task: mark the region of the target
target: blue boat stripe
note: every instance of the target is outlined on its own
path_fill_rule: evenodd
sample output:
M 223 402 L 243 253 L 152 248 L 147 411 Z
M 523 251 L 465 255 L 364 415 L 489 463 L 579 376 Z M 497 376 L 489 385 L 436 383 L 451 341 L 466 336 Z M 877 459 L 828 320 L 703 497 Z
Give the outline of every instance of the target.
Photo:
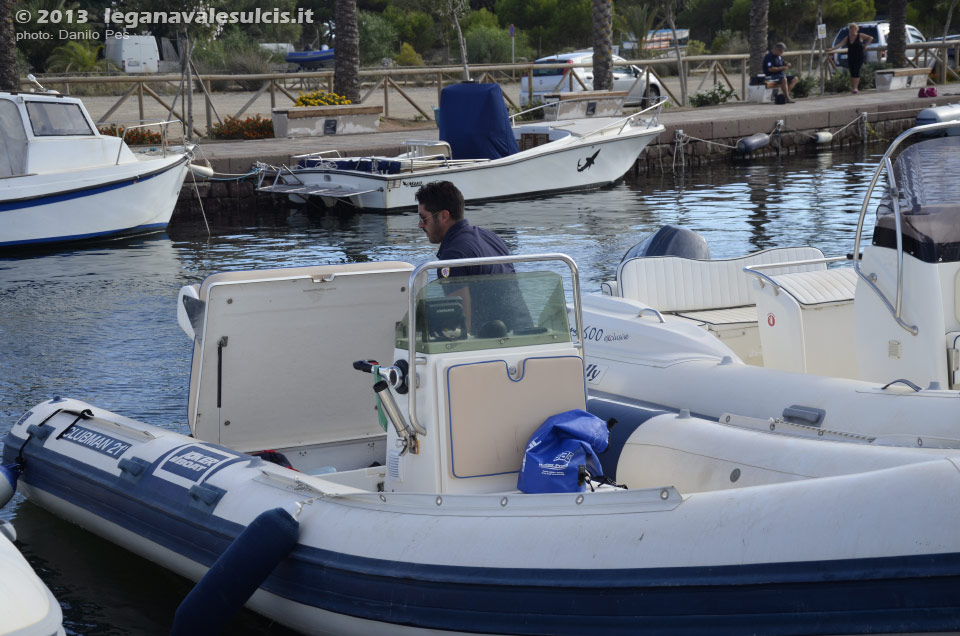
M 95 185 L 44 195 L 40 195 L 0 202 L 0 212 L 10 211 L 39 206 L 88 196 L 120 188 L 151 179 L 179 166 L 188 159 L 184 155 L 180 160 L 166 167 L 150 172 L 136 175 L 104 184 Z
M 349 555 L 301 545 L 269 577 L 262 588 L 283 598 L 348 616 L 433 629 L 520 634 L 664 634 L 795 634 L 960 630 L 960 557 L 958 553 L 828 561 L 669 568 L 631 568 L 600 570 L 557 568 L 490 568 L 412 563 Z M 132 484 L 32 442 L 25 447 L 26 469 L 22 480 L 208 567 L 240 532 L 243 526 L 189 508 L 186 488 L 160 490 L 146 478 Z M 4 462 L 12 459 L 23 440 L 10 432 L 4 441 Z

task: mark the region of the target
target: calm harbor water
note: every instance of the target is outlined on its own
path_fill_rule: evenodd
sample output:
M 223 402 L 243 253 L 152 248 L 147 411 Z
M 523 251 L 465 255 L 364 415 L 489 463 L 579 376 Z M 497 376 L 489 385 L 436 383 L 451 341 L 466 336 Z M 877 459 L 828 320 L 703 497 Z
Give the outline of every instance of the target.
M 325 213 L 265 203 L 226 222 L 211 219 L 212 237 L 200 218 L 175 217 L 167 235 L 141 240 L 0 259 L 0 441 L 24 410 L 55 395 L 74 397 L 138 420 L 185 432 L 191 343 L 176 324 L 176 299 L 179 288 L 217 271 L 395 259 L 418 263 L 436 253 L 418 226 L 415 211 L 399 215 Z M 469 221 L 499 232 L 514 253 L 565 252 L 578 261 L 583 291 L 595 291 L 601 281 L 613 279 L 621 255 L 647 234 L 670 222 L 690 228 L 705 236 L 713 257 L 731 257 L 774 246 L 816 245 L 829 255 L 850 253 L 861 201 L 882 146 L 699 167 L 681 176 L 652 174 L 597 192 L 468 207 Z M 166 634 L 178 604 L 191 587 L 190 583 L 54 517 L 17 496 L 0 514 L 17 527 L 23 552 L 62 603 L 68 634 Z M 227 630 L 234 634 L 289 633 L 246 611 Z

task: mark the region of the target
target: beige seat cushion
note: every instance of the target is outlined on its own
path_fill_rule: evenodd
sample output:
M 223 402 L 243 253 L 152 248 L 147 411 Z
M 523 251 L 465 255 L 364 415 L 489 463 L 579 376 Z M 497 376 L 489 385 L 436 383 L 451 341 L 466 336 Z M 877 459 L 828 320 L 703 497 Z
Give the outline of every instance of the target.
M 533 433 L 549 416 L 570 410 L 585 408 L 584 372 L 582 359 L 574 355 L 542 358 L 529 358 L 519 363 L 522 375 L 518 381 L 509 376 L 507 361 L 501 360 L 451 366 L 446 372 L 448 391 L 448 420 L 450 440 L 450 474 L 457 478 L 480 477 L 519 471 L 528 440 Z

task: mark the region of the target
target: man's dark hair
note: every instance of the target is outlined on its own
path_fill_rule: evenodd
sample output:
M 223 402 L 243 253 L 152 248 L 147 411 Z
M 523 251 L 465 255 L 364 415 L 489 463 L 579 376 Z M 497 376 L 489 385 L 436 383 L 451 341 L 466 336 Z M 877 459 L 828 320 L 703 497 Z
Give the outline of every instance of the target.
M 462 194 L 454 184 L 448 181 L 436 181 L 421 186 L 415 195 L 416 200 L 429 212 L 435 214 L 443 210 L 448 210 L 452 220 L 458 221 L 464 218 L 464 200 Z

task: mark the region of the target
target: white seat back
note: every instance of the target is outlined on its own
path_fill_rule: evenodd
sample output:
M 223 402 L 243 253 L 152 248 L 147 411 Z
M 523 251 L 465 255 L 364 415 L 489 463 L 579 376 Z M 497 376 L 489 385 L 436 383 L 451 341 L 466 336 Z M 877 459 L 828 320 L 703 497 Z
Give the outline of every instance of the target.
M 743 271 L 744 266 L 818 259 L 824 257 L 820 249 L 809 247 L 791 247 L 770 249 L 733 259 L 697 260 L 670 256 L 635 258 L 623 262 L 618 269 L 617 280 L 620 296 L 646 302 L 652 307 L 662 311 L 683 311 L 737 307 L 755 304 L 751 291 L 751 276 Z M 774 273 L 810 271 L 827 268 L 825 264 L 815 264 L 774 269 Z

